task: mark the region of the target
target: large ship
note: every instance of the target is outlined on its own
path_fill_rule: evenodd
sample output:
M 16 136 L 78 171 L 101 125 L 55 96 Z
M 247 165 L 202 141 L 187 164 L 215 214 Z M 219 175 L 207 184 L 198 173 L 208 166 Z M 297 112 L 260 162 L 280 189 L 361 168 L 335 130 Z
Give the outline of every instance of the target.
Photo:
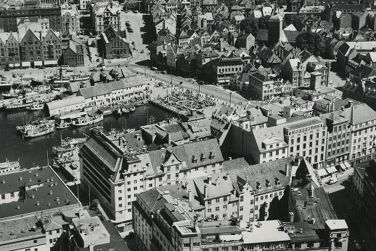
M 90 125 L 92 125 L 100 122 L 103 121 L 103 114 L 98 114 L 90 115 L 88 114 L 82 117 L 77 118 L 72 121 L 72 125 L 76 127 L 80 127 Z

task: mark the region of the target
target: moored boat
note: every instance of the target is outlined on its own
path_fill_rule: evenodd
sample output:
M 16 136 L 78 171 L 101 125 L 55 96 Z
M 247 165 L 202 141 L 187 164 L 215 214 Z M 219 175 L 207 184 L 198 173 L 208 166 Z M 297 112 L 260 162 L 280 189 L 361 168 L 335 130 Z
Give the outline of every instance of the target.
M 27 101 L 28 100 L 22 99 L 15 99 L 14 101 L 4 107 L 6 111 L 19 111 L 24 110 L 32 105 L 32 103 Z
M 23 137 L 26 138 L 33 138 L 43 136 L 51 133 L 54 132 L 54 126 L 37 126 L 27 130 L 23 133 Z
M 68 128 L 71 124 L 71 122 L 70 121 L 62 120 L 58 120 L 60 121 L 56 122 L 56 129 L 64 129 Z
M 44 108 L 43 104 L 42 104 L 39 102 L 33 102 L 31 106 L 27 107 L 26 109 L 30 111 L 38 111 L 43 110 L 43 106 Z
M 90 125 L 92 125 L 100 122 L 103 121 L 103 114 L 96 114 L 92 115 L 88 115 L 74 119 L 72 122 L 72 125 L 76 127 L 80 127 Z

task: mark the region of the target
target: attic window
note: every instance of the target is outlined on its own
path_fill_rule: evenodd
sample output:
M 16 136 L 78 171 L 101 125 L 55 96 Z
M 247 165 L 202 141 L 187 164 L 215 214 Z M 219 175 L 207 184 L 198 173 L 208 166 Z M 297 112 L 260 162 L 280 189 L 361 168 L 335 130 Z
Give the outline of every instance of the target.
M 200 158 L 201 161 L 205 160 L 204 154 L 202 152 Z
M 261 189 L 261 185 L 260 182 L 256 182 L 256 189 L 259 189 L 257 190 Z
M 279 178 L 275 178 L 275 183 L 276 185 L 280 185 L 280 181 Z
M 266 185 L 267 189 L 269 187 L 271 187 L 270 181 L 268 180 L 266 180 Z
M 214 154 L 211 150 L 209 154 L 209 159 L 214 159 Z
M 197 163 L 197 160 L 193 154 L 192 157 L 192 163 Z

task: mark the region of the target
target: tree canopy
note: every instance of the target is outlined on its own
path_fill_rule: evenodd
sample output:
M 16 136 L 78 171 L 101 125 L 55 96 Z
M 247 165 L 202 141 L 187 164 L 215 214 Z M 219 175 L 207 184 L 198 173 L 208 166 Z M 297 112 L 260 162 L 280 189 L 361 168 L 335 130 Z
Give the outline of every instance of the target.
M 296 39 L 296 44 L 299 48 L 303 50 L 305 49 L 315 55 L 318 56 L 324 53 L 326 45 L 324 40 L 319 34 L 311 32 L 304 32 L 300 34 L 299 34 Z

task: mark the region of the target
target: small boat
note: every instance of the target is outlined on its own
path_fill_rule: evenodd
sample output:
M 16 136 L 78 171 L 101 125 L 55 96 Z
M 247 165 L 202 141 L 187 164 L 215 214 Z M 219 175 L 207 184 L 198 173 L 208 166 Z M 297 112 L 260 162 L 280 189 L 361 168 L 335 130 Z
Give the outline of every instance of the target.
M 127 108 L 122 108 L 122 112 L 125 114 L 129 113 L 131 111 Z
M 103 121 L 103 114 L 97 114 L 93 115 L 88 115 L 74 119 L 72 122 L 72 125 L 76 127 L 80 127 L 90 125 L 96 124 L 97 123 Z
M 27 110 L 32 111 L 38 111 L 43 110 L 43 106 L 44 108 L 43 104 L 42 104 L 38 102 L 33 102 L 31 106 L 26 108 Z
M 72 75 L 70 78 L 70 82 L 77 82 L 86 81 L 90 80 L 90 75 L 81 75 L 77 74 L 79 75 Z
M 120 108 L 116 109 L 114 111 L 115 116 L 116 115 L 120 115 L 118 116 L 122 115 L 122 109 Z
M 28 100 L 22 99 L 17 99 L 12 102 L 4 107 L 6 111 L 17 111 L 24 110 L 32 105 L 32 103 L 27 101 Z
M 49 127 L 54 126 L 54 120 L 50 120 L 45 119 L 41 120 L 35 120 L 28 124 L 21 126 L 16 126 L 16 131 L 22 134 L 23 134 L 27 131 L 32 130 L 35 128 L 40 127 L 44 127 L 42 126 Z
M 65 120 L 61 120 L 57 122 L 56 123 L 56 129 L 64 129 L 68 128 L 71 124 L 72 123 Z
M 2 95 L 2 97 L 5 99 L 17 98 L 21 92 L 21 90 L 17 89 L 9 88 L 11 89 L 7 92 L 3 92 Z
M 134 112 L 135 110 L 135 106 L 132 106 L 128 109 L 130 109 L 130 112 Z
M 23 137 L 26 138 L 33 138 L 43 136 L 51 133 L 54 132 L 54 126 L 38 126 L 27 130 L 23 133 Z

